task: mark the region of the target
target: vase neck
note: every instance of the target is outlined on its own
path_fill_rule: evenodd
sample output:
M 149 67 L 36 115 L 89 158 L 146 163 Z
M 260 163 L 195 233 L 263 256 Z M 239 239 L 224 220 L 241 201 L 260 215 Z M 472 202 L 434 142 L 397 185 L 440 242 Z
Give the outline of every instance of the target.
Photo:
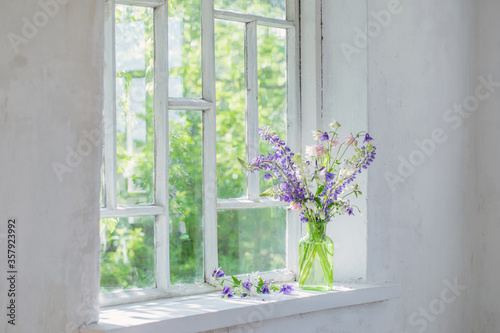
M 322 236 L 326 234 L 326 230 L 327 222 L 325 221 L 320 221 L 316 222 L 306 222 L 307 233 L 311 235 L 320 235 Z

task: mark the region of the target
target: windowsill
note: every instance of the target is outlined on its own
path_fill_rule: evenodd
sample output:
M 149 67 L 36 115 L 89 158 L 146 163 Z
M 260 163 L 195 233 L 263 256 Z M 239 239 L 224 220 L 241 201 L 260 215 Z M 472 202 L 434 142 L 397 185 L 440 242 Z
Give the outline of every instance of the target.
M 220 299 L 220 292 L 207 294 L 151 301 L 117 306 L 101 309 L 99 323 L 80 329 L 80 333 L 100 333 L 109 332 L 118 333 L 149 332 L 200 332 L 276 318 L 318 311 L 382 301 L 400 297 L 400 286 L 395 284 L 367 285 L 352 284 L 336 287 L 334 291 L 328 292 L 302 291 L 294 284 L 296 291 L 291 295 L 263 295 L 241 299 Z

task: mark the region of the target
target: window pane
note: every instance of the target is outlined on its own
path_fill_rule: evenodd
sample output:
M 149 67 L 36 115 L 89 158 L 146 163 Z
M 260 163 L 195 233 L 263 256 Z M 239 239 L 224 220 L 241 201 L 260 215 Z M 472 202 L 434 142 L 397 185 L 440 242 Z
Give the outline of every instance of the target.
M 216 20 L 215 28 L 216 81 L 217 103 L 217 187 L 218 198 L 237 198 L 246 195 L 246 176 L 237 160 L 237 156 L 246 160 L 245 127 L 245 79 L 244 32 L 244 24 Z
M 118 204 L 140 204 L 153 202 L 153 104 L 153 12 L 151 8 L 128 6 L 116 6 L 116 66 L 117 76 L 116 80 L 117 108 L 117 154 Z
M 286 15 L 286 0 L 215 0 L 215 7 L 218 9 L 234 11 L 258 15 L 265 16 L 273 18 L 285 19 Z
M 101 219 L 100 227 L 101 243 L 101 292 L 106 292 L 124 289 L 155 287 L 155 275 L 154 270 L 155 266 L 154 247 L 154 216 L 148 217 L 134 217 L 114 219 Z
M 171 280 L 172 284 L 199 282 L 203 281 L 203 245 L 202 222 L 202 113 L 198 111 L 169 111 L 170 165 L 169 172 L 170 190 L 169 213 L 170 219 L 170 254 Z
M 169 95 L 172 97 L 201 97 L 201 25 L 200 0 L 169 0 L 168 44 L 169 48 L 168 54 L 169 58 Z
M 282 140 L 286 140 L 286 38 L 286 31 L 283 29 L 263 27 L 258 27 L 258 68 L 259 122 L 259 126 L 269 125 L 274 129 Z M 261 141 L 259 149 L 261 154 L 275 153 L 269 145 L 268 141 Z M 271 180 L 263 181 L 263 174 L 261 171 L 260 180 L 261 186 L 261 192 L 273 185 Z
M 235 210 L 224 210 L 218 212 L 218 242 L 219 264 L 228 274 L 242 274 L 257 271 L 269 271 L 286 267 L 286 209 L 279 207 L 274 208 Z

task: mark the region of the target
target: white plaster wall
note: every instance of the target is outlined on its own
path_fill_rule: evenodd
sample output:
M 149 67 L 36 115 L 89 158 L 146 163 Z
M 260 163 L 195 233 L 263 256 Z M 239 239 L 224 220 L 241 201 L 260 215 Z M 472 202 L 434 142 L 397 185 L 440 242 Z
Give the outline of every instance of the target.
M 498 332 L 498 290 L 495 286 L 500 275 L 497 263 L 499 229 L 495 209 L 500 194 L 496 166 L 490 155 L 494 148 L 498 124 L 498 94 L 482 104 L 479 112 L 464 120 L 463 125 L 454 130 L 442 119 L 445 111 L 468 96 L 477 84 L 476 75 L 498 74 L 497 2 L 493 1 L 441 0 L 401 1 L 404 9 L 348 63 L 339 50 L 339 39 L 352 43 L 356 27 L 364 29 L 363 22 L 339 19 L 339 10 L 357 6 L 360 15 L 387 8 L 388 1 L 377 0 L 363 1 L 354 5 L 349 0 L 325 0 L 323 9 L 324 117 L 343 115 L 345 125 L 368 124 L 379 148 L 368 185 L 367 267 L 363 273 L 370 282 L 401 281 L 404 291 L 400 300 L 308 314 L 264 322 L 251 329 L 255 332 L 295 331 L 314 332 L 416 332 L 423 327 L 421 309 L 432 313 L 424 332 Z M 6 36 L 10 32 L 20 33 L 24 17 L 30 18 L 41 9 L 36 1 L 15 1 L 0 0 L 0 167 L 0 233 L 5 233 L 7 218 L 16 218 L 18 225 L 18 299 L 17 325 L 12 328 L 0 314 L 0 332 L 74 332 L 77 325 L 97 320 L 98 270 L 98 213 L 100 149 L 96 146 L 59 182 L 51 164 L 57 162 L 65 163 L 68 147 L 75 150 L 84 139 L 83 132 L 100 128 L 102 60 L 102 0 L 78 0 L 62 6 L 54 17 L 14 53 Z M 415 140 L 428 139 L 435 128 L 442 128 L 448 136 L 420 166 L 392 191 L 383 175 L 387 172 L 398 173 L 399 156 L 407 159 L 416 148 Z M 468 288 L 446 306 L 441 314 L 434 316 L 429 308 L 443 295 L 451 296 L 445 281 L 455 282 Z M 6 308 L 6 285 L 3 276 L 0 288 L 0 308 Z M 232 327 L 220 332 L 249 332 L 248 327 Z M 479 200 L 475 200 L 474 174 L 477 170 Z M 471 155 L 483 161 L 475 168 L 470 162 Z M 481 50 L 477 67 L 475 49 L 479 45 Z M 0 260 L 0 271 L 6 272 L 5 261 Z M 478 203 L 478 216 L 470 209 Z M 476 23 L 475 4 L 480 6 Z M 473 281 L 471 269 L 479 272 Z M 4 252 L 6 238 L 0 238 Z M 368 107 L 368 118 L 361 110 Z M 480 138 L 474 142 L 473 133 Z
M 392 330 L 394 318 L 394 302 L 383 302 L 354 307 L 348 307 L 335 311 L 323 311 L 276 319 L 263 322 L 255 322 L 251 324 L 210 331 L 205 333 L 270 333 L 283 332 L 326 333 L 346 333 L 359 332 L 370 333 L 401 332 Z
M 6 243 L 4 238 L 0 238 L 0 332 L 13 333 L 46 333 L 75 332 L 80 325 L 97 319 L 98 309 L 92 307 L 97 301 L 99 274 L 98 265 L 99 171 L 101 158 L 99 137 L 97 142 L 84 147 L 84 131 L 98 130 L 101 125 L 103 48 L 103 1 L 93 0 L 60 1 L 47 10 L 43 10 L 38 1 L 21 0 L 17 1 L 0 0 L 0 230 L 0 234 L 6 233 L 8 218 L 15 218 L 17 226 L 17 244 L 16 316 L 15 327 L 7 323 Z M 77 150 L 80 143 L 81 159 L 74 157 L 69 166 L 72 171 L 63 174 L 60 182 L 53 169 L 52 162 L 66 164 L 67 149 Z M 32 23 L 34 15 L 38 31 L 25 29 L 26 40 L 19 44 L 17 55 L 9 40 L 9 32 L 23 37 L 24 18 Z
M 390 19 L 370 40 L 368 46 L 368 106 L 369 128 L 379 147 L 376 162 L 371 169 L 368 190 L 369 204 L 368 217 L 368 281 L 395 280 L 402 283 L 402 293 L 395 325 L 391 332 L 471 332 L 469 312 L 474 309 L 468 301 L 473 291 L 471 276 L 471 249 L 464 240 L 470 236 L 464 232 L 468 227 L 467 213 L 470 199 L 468 177 L 470 172 L 468 163 L 472 144 L 471 123 L 467 118 L 456 130 L 442 116 L 455 103 L 462 103 L 467 96 L 474 92 L 477 81 L 471 73 L 475 61 L 474 38 L 475 21 L 474 2 L 465 0 L 421 1 L 402 0 Z M 431 139 L 434 130 L 442 130 L 448 139 L 436 144 L 432 152 L 421 154 L 417 142 Z M 368 1 L 368 21 L 376 21 L 373 13 L 388 10 L 391 1 Z M 424 158 L 409 175 L 398 171 L 402 158 L 409 160 L 419 155 Z M 402 180 L 391 188 L 385 176 L 388 171 Z M 455 278 L 458 284 L 467 288 L 452 295 L 448 283 L 455 284 Z
M 500 263 L 499 259 L 500 247 L 500 222 L 498 210 L 500 199 L 500 178 L 498 172 L 498 167 L 500 161 L 497 134 L 500 129 L 500 90 L 484 103 L 474 116 L 476 137 L 477 137 L 474 147 L 474 157 L 477 161 L 475 177 L 476 185 L 477 205 L 471 213 L 471 232 L 475 232 L 478 236 L 477 241 L 474 245 L 474 270 L 476 274 L 475 281 L 477 288 L 477 295 L 474 301 L 477 311 L 473 329 L 473 332 L 500 332 Z M 500 13 L 500 2 L 492 0 L 478 1 L 478 27 L 477 38 L 478 60 L 477 73 L 491 73 L 498 83 L 500 80 L 500 21 L 498 17 Z
M 323 77 L 323 107 L 321 118 L 324 128 L 334 119 L 342 124 L 341 133 L 347 134 L 368 129 L 368 123 L 367 105 L 368 101 L 368 66 L 366 49 L 360 51 L 356 58 L 349 62 L 342 52 L 340 45 L 345 40 L 350 42 L 355 27 L 365 28 L 367 17 L 367 3 L 363 1 L 323 1 L 322 17 L 323 23 L 322 71 Z M 328 231 L 335 245 L 334 280 L 339 281 L 365 282 L 367 277 L 367 260 L 368 256 L 367 247 L 367 195 L 357 198 L 351 198 L 352 202 L 361 209 L 361 214 L 357 213 L 353 216 L 342 216 L 336 217 L 329 227 Z M 367 194 L 367 172 L 362 172 L 356 179 L 363 193 Z M 357 237 L 348 237 L 355 234 Z

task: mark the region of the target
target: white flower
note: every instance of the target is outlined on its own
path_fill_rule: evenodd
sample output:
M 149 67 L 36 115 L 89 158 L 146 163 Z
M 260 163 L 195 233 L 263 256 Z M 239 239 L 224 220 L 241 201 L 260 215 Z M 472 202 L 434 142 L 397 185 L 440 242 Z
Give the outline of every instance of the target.
M 314 146 L 306 146 L 305 149 L 306 154 L 310 156 L 314 156 L 315 151 Z
M 345 214 L 346 210 L 346 207 L 343 205 L 337 208 L 337 210 L 338 214 L 342 215 Z
M 312 132 L 314 140 L 318 140 L 316 141 L 320 140 L 320 138 L 323 133 L 321 131 L 317 130 L 312 130 Z
M 307 201 L 306 201 L 305 205 L 307 209 L 314 210 L 316 207 L 316 202 L 314 201 L 309 200 Z
M 300 168 L 296 168 L 295 171 L 295 175 L 297 179 L 297 180 L 299 183 L 303 183 L 305 178 L 304 177 L 302 173 Z
M 258 295 L 257 288 L 254 286 L 252 286 L 250 291 L 250 295 L 252 296 L 256 296 Z
M 323 170 L 319 172 L 316 174 L 319 181 L 321 182 L 325 182 L 326 175 L 325 177 L 325 175 L 326 169 L 323 169 Z
M 332 121 L 329 125 L 331 129 L 335 131 L 337 129 L 342 125 L 338 122 L 339 121 L 333 120 Z
M 349 162 L 345 162 L 345 160 L 340 166 L 339 175 L 342 177 L 349 177 L 353 175 L 356 170 L 355 167 L 355 165 Z
M 341 191 L 340 196 L 342 196 L 346 194 L 351 193 L 354 189 L 354 185 L 349 185 L 351 186 L 346 186 L 342 192 Z
M 341 177 L 349 177 L 353 175 L 354 171 L 353 171 L 349 169 L 341 168 L 339 171 L 340 178 Z
M 312 193 L 316 193 L 317 189 L 317 183 L 313 181 L 312 176 L 311 179 L 308 181 L 307 186 L 309 192 Z M 314 201 L 313 203 L 315 203 Z
M 320 156 L 324 154 L 325 152 L 325 150 L 323 146 L 321 145 L 316 145 L 312 146 L 306 146 L 306 154 L 310 156 Z

